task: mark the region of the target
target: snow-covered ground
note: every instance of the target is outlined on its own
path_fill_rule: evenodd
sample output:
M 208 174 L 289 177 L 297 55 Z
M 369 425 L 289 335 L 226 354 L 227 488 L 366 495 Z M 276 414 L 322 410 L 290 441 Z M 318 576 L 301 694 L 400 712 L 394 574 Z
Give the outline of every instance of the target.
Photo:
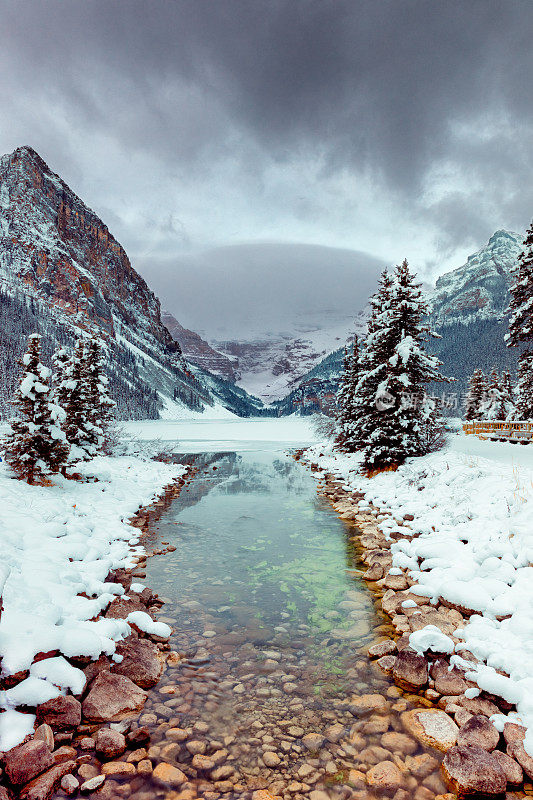
M 236 417 L 211 419 L 200 415 L 195 418 L 179 420 L 152 420 L 124 423 L 125 430 L 134 437 L 141 440 L 158 440 L 166 447 L 171 446 L 174 452 L 184 453 L 236 451 L 266 449 L 283 449 L 287 447 L 306 446 L 315 443 L 317 438 L 309 418 L 294 416 L 276 418 L 262 417 L 245 419 Z
M 349 487 L 363 491 L 366 499 L 400 520 L 407 513 L 415 515 L 411 527 L 420 536 L 392 543 L 393 569 L 406 569 L 418 584 L 410 590 L 438 602 L 439 597 L 475 612 L 458 635 L 465 643 L 456 646 L 452 661 L 467 668 L 467 677 L 477 683 L 480 688 L 516 704 L 520 718 L 527 725 L 526 750 L 533 755 L 533 549 L 533 447 L 485 441 L 461 434 L 450 436 L 448 445 L 438 453 L 409 461 L 396 472 L 387 472 L 368 480 L 357 474 L 359 456 L 336 454 L 329 445 L 317 445 L 308 456 L 325 470 L 339 474 Z M 384 533 L 397 525 L 389 515 L 379 523 Z M 465 662 L 460 654 L 464 650 L 470 651 L 481 663 Z
M 92 621 L 123 588 L 103 582 L 111 569 L 130 563 L 132 554 L 138 549 L 138 530 L 126 522 L 141 505 L 148 504 L 169 483 L 184 472 L 182 465 L 168 465 L 135 457 L 106 458 L 102 457 L 80 466 L 80 472 L 98 480 L 85 483 L 55 477 L 53 487 L 30 486 L 11 477 L 5 463 L 0 463 L 0 587 L 4 608 L 0 621 L 0 658 L 3 677 L 29 669 L 30 677 L 0 695 L 0 752 L 14 746 L 33 730 L 34 715 L 18 713 L 15 708 L 22 705 L 34 706 L 71 689 L 75 694 L 83 683 L 83 675 L 61 656 L 34 663 L 35 654 L 57 650 L 65 656 L 87 655 L 95 658 L 102 652 L 113 654 L 117 640 L 128 634 L 130 628 L 124 620 L 103 619 Z

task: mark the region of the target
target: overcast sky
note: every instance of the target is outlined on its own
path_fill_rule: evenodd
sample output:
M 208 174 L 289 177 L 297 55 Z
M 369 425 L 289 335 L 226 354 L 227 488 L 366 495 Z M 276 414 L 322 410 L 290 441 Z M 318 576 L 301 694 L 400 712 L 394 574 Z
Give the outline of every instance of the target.
M 5 153 L 24 143 L 32 146 L 102 218 L 147 275 L 176 258 L 230 245 L 281 242 L 351 249 L 394 264 L 405 256 L 426 275 L 458 265 L 500 226 L 522 231 L 533 216 L 533 79 L 533 4 L 528 0 L 393 0 L 189 0 L 111 1 L 0 0 L 0 150 Z

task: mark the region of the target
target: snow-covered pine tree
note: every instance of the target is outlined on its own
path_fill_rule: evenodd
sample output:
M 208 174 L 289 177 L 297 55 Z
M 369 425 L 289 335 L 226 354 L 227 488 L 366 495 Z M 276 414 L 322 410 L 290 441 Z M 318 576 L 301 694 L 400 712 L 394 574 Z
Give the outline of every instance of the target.
M 102 346 L 98 338 L 94 334 L 88 341 L 86 352 L 85 368 L 86 382 L 87 418 L 86 431 L 92 447 L 97 452 L 102 452 L 110 448 L 105 445 L 109 445 L 113 420 L 113 409 L 115 405 L 109 394 L 108 379 L 104 372 L 104 358 Z
M 533 420 L 533 222 L 527 231 L 523 250 L 513 271 L 513 282 L 510 288 L 509 321 L 509 332 L 506 336 L 507 345 L 513 347 L 525 345 L 518 358 L 518 378 L 516 396 L 516 419 Z
M 420 287 L 405 260 L 395 270 L 390 290 L 390 299 L 385 309 L 375 317 L 376 330 L 370 335 L 370 350 L 374 364 L 372 372 L 372 381 L 379 380 L 372 405 L 367 406 L 368 422 L 365 433 L 363 461 L 363 469 L 368 473 L 394 468 L 403 463 L 407 457 L 424 454 L 428 435 L 427 424 L 439 423 L 436 408 L 422 420 L 427 401 L 426 386 L 428 382 L 445 380 L 439 371 L 440 361 L 424 351 L 424 344 L 430 332 L 423 320 L 427 313 L 427 307 L 423 299 Z
M 373 429 L 376 410 L 376 397 L 380 383 L 385 377 L 386 366 L 380 355 L 387 350 L 384 319 L 389 312 L 392 278 L 385 269 L 379 279 L 377 291 L 370 300 L 371 311 L 366 339 L 360 351 L 359 360 L 358 380 L 354 390 L 349 418 L 345 425 L 345 437 L 343 446 L 346 452 L 354 452 L 364 447 Z
M 353 405 L 357 385 L 359 377 L 359 359 L 360 355 L 359 350 L 359 341 L 357 336 L 354 336 L 353 345 L 351 351 L 345 348 L 344 365 L 344 371 L 338 395 L 336 418 L 336 441 L 340 448 L 344 449 L 350 438 L 350 425 L 354 414 Z
M 63 409 L 53 401 L 50 384 L 51 370 L 40 362 L 40 334 L 33 334 L 29 337 L 27 350 L 22 359 L 22 376 L 14 400 L 19 415 L 11 421 L 10 430 L 5 441 L 5 453 L 6 459 L 18 477 L 25 479 L 30 484 L 43 481 L 48 473 L 57 473 L 67 462 L 69 450 L 61 424 L 65 415 Z
M 465 401 L 464 410 L 464 415 L 466 421 L 481 419 L 481 409 L 486 399 L 487 389 L 487 380 L 482 370 L 478 368 L 473 373 L 469 381 L 469 386 Z
M 97 453 L 93 441 L 90 418 L 91 414 L 87 392 L 86 357 L 86 343 L 79 339 L 72 357 L 72 363 L 65 376 L 66 380 L 62 388 L 67 396 L 65 408 L 66 415 L 65 424 L 65 431 L 66 437 L 71 447 L 71 462 L 91 460 Z
M 502 392 L 503 406 L 505 413 L 504 419 L 513 419 L 515 414 L 515 395 L 510 373 L 506 371 L 504 371 L 501 376 L 500 382 L 501 392 Z
M 500 377 L 495 367 L 493 367 L 492 371 L 487 383 L 486 394 L 485 399 L 481 406 L 480 413 L 480 419 L 491 421 L 498 420 L 502 420 L 506 418 L 506 411 L 503 399 L 503 393 L 501 389 Z

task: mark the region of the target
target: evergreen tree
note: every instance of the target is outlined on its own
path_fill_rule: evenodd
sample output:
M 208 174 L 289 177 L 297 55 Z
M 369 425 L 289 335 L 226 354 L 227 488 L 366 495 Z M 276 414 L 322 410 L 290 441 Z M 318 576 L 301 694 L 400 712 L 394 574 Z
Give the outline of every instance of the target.
M 440 363 L 437 358 L 426 353 L 423 345 L 430 331 L 423 321 L 428 312 L 420 288 L 409 268 L 406 260 L 395 269 L 392 280 L 381 280 L 380 288 L 372 303 L 372 319 L 362 364 L 362 376 L 357 388 L 357 397 L 353 406 L 360 405 L 362 413 L 356 423 L 358 440 L 363 446 L 363 469 L 368 473 L 398 466 L 408 457 L 425 453 L 429 436 L 428 426 L 438 425 L 439 414 L 437 408 L 428 403 L 425 389 L 428 382 L 444 380 L 439 371 Z
M 481 369 L 476 369 L 470 379 L 468 392 L 465 401 L 465 420 L 472 420 L 481 419 L 481 408 L 486 399 L 487 387 L 487 381 L 485 376 Z
M 533 223 L 527 231 L 524 243 L 524 249 L 520 255 L 513 274 L 513 282 L 510 288 L 511 297 L 509 307 L 510 316 L 509 323 L 509 332 L 506 337 L 507 346 L 513 347 L 525 345 L 519 356 L 516 407 L 516 417 L 523 420 L 533 420 Z
M 86 429 L 92 452 L 103 452 L 109 443 L 113 419 L 113 409 L 115 405 L 109 394 L 108 379 L 103 370 L 104 360 L 102 347 L 97 337 L 93 335 L 87 343 L 85 365 L 87 414 Z
M 336 428 L 337 430 L 336 441 L 343 450 L 350 442 L 350 433 L 351 423 L 354 413 L 353 403 L 359 376 L 359 344 L 358 337 L 354 336 L 353 344 L 351 354 L 345 347 L 344 364 L 344 370 L 338 395 L 336 418 Z
M 501 419 L 510 419 L 514 418 L 515 410 L 515 404 L 514 389 L 512 383 L 510 372 L 504 371 L 502 374 L 500 383 L 503 400 L 503 406 L 505 415 Z
M 92 427 L 87 385 L 86 358 L 86 343 L 80 339 L 77 343 L 72 359 L 72 363 L 67 372 L 62 390 L 67 394 L 65 409 L 66 414 L 65 425 L 65 431 L 66 437 L 71 446 L 71 462 L 91 460 L 96 454 L 96 448 L 93 441 Z
M 484 401 L 481 406 L 480 413 L 482 419 L 490 421 L 505 419 L 507 414 L 505 407 L 501 385 L 500 376 L 494 366 L 487 384 L 486 396 Z
M 68 458 L 69 449 L 61 425 L 65 415 L 63 409 L 52 400 L 50 382 L 51 370 L 40 362 L 40 335 L 34 334 L 29 337 L 27 350 L 22 359 L 22 375 L 14 400 L 19 415 L 11 422 L 11 429 L 7 436 L 5 443 L 6 459 L 16 474 L 31 484 L 43 481 L 48 473 L 56 473 L 65 465 Z

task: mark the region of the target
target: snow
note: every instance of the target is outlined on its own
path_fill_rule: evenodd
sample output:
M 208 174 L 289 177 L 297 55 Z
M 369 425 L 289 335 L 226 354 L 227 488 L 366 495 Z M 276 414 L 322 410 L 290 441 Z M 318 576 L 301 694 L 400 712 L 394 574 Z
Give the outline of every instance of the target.
M 455 605 L 476 612 L 465 618 L 465 626 L 453 633 L 460 641 L 453 649 L 453 641 L 430 625 L 410 635 L 410 644 L 419 652 L 434 650 L 451 654 L 451 662 L 467 669 L 467 677 L 481 689 L 516 704 L 519 719 L 528 729 L 525 742 L 526 751 L 533 755 L 533 586 L 533 530 L 531 526 L 533 507 L 533 448 L 505 443 L 485 441 L 461 433 L 451 435 L 444 450 L 421 458 L 411 459 L 395 472 L 382 473 L 369 480 L 358 473 L 360 456 L 336 453 L 330 444 L 321 444 L 311 449 L 308 457 L 326 471 L 334 473 L 353 489 L 364 493 L 366 503 L 372 503 L 398 520 L 408 513 L 414 515 L 414 521 L 409 524 L 416 537 L 392 542 L 393 574 L 397 568 L 405 569 L 415 581 L 410 593 L 430 598 L 435 603 L 441 598 Z M 470 651 L 480 663 L 467 660 Z M 389 529 L 383 519 L 379 524 L 386 533 Z
M 138 543 L 139 531 L 127 522 L 141 505 L 149 504 L 165 486 L 184 473 L 185 467 L 129 457 L 100 457 L 76 466 L 77 471 L 89 478 L 88 482 L 70 481 L 56 475 L 51 487 L 31 486 L 12 478 L 5 462 L 0 463 L 0 551 L 2 555 L 0 582 L 4 609 L 0 619 L 0 653 L 2 676 L 8 676 L 24 670 L 31 670 L 27 678 L 0 695 L 0 752 L 16 745 L 33 729 L 33 715 L 16 713 L 15 708 L 22 705 L 31 707 L 68 690 L 79 694 L 84 684 L 84 674 L 64 658 L 83 655 L 96 659 L 102 652 L 113 655 L 117 641 L 128 635 L 132 629 L 124 619 L 95 619 L 113 598 L 124 593 L 123 586 L 103 582 L 111 569 L 134 564 L 132 556 L 142 551 Z M 36 654 L 58 651 L 60 655 L 35 661 Z
M 140 630 L 148 634 L 167 638 L 172 634 L 172 629 L 166 624 L 162 622 L 155 622 L 147 613 L 140 611 L 134 611 L 127 615 L 126 621 L 134 625 Z

